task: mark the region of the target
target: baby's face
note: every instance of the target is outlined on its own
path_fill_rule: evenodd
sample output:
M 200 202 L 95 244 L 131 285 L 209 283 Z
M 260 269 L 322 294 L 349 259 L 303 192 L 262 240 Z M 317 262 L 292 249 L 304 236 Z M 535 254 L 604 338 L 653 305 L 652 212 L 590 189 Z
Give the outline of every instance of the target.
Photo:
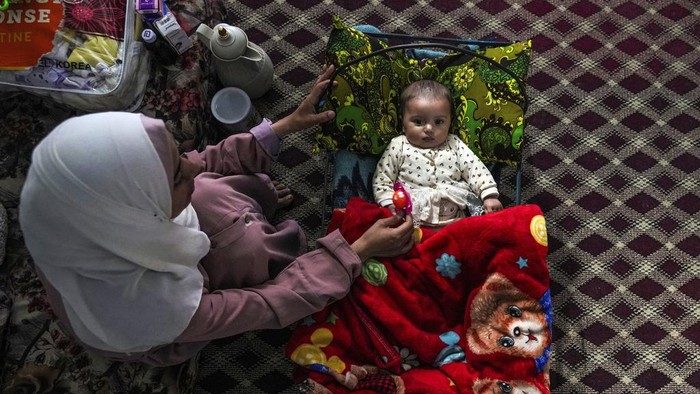
M 415 146 L 422 148 L 434 148 L 444 143 L 447 138 L 450 128 L 451 117 L 450 105 L 449 101 L 443 98 L 432 98 L 416 97 L 407 102 L 404 107 L 403 120 L 403 131 L 410 143 Z

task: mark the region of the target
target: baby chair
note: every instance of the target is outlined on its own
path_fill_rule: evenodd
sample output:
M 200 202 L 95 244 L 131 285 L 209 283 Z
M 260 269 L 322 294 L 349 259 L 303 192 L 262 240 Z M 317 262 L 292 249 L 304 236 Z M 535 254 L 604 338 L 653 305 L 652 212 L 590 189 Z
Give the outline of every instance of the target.
M 322 219 L 325 224 L 329 209 L 343 208 L 351 196 L 358 196 L 373 202 L 372 178 L 378 159 L 389 140 L 399 134 L 398 96 L 403 87 L 417 79 L 437 79 L 450 89 L 456 106 L 452 132 L 457 133 L 487 166 L 500 186 L 502 168 L 514 169 L 514 204 L 521 204 L 521 187 L 522 165 L 521 145 L 524 138 L 524 118 L 528 105 L 525 80 L 529 63 L 531 45 L 529 41 L 514 43 L 460 39 L 434 38 L 401 34 L 383 33 L 373 26 L 364 25 L 347 28 L 339 18 L 334 18 L 334 25 L 326 51 L 327 62 L 337 67 L 330 79 L 337 82 L 337 86 L 329 85 L 318 110 L 336 110 L 336 120 L 323 125 L 316 137 L 315 152 L 326 154 L 326 167 Z M 467 205 L 470 215 L 482 214 L 481 201 L 474 194 Z
M 327 231 L 339 231 L 352 243 L 383 213 L 376 204 L 347 198 L 355 195 L 372 202 L 371 180 L 377 160 L 390 140 L 398 134 L 398 95 L 407 84 L 420 79 L 433 78 L 449 87 L 455 105 L 453 130 L 491 169 L 497 179 L 500 166 L 516 169 L 515 207 L 493 214 L 457 221 L 437 231 L 427 231 L 411 252 L 390 258 L 380 257 L 366 259 L 348 295 L 307 318 L 293 330 L 286 353 L 298 366 L 298 378 L 309 378 L 317 392 L 348 392 L 354 390 L 368 392 L 548 392 L 552 310 L 546 259 L 547 242 L 544 216 L 537 205 L 520 203 L 521 147 L 527 103 L 524 81 L 529 60 L 530 43 L 483 43 L 459 40 L 447 43 L 431 38 L 427 44 L 414 43 L 422 37 L 383 34 L 347 28 L 336 18 L 326 53 L 328 62 L 337 68 L 332 78 L 338 83 L 327 90 L 320 109 L 336 111 L 336 119 L 323 125 L 316 137 L 316 151 L 326 153 L 329 184 L 325 188 L 334 211 Z M 387 39 L 410 40 L 411 44 L 389 46 Z M 526 339 L 521 333 L 520 320 L 530 323 Z

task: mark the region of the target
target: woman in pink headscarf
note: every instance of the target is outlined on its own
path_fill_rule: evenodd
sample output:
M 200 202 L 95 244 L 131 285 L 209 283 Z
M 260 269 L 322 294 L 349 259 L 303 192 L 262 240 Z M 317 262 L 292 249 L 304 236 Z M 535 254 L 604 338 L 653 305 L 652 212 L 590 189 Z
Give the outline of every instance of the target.
M 412 220 L 395 217 L 380 220 L 352 245 L 336 231 L 318 240 L 318 247 L 307 254 L 305 235 L 294 220 L 273 225 L 267 220 L 281 204 L 288 204 L 288 190 L 265 175 L 279 152 L 281 137 L 332 119 L 333 112 L 315 113 L 314 106 L 329 83 L 330 67 L 319 77 L 311 93 L 292 114 L 274 123 L 266 119 L 248 133 L 236 134 L 202 151 L 179 155 L 174 140 L 161 121 L 138 114 L 114 112 L 93 114 L 71 118 L 59 125 L 36 147 L 20 202 L 20 224 L 38 274 L 46 288 L 49 301 L 64 328 L 87 347 L 114 359 L 169 366 L 190 358 L 212 340 L 258 329 L 282 328 L 345 296 L 361 270 L 362 262 L 372 256 L 395 256 L 411 248 Z

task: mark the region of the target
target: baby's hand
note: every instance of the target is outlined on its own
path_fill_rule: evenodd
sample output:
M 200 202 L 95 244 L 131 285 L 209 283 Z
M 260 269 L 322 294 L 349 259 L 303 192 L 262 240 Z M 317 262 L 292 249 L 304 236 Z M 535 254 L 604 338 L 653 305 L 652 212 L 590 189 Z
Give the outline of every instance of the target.
M 484 199 L 483 204 L 484 209 L 485 213 L 490 213 L 499 211 L 503 209 L 503 206 L 501 202 L 495 197 L 488 197 Z

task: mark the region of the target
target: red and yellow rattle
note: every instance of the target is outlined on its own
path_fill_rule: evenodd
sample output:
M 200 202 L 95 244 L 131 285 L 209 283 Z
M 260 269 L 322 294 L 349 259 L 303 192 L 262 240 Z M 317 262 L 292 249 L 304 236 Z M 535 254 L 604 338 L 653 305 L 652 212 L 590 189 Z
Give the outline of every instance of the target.
M 411 214 L 413 206 L 409 194 L 404 187 L 401 182 L 396 182 L 394 185 L 394 192 L 392 196 L 392 202 L 397 213 L 402 212 L 404 215 L 404 217 Z M 414 241 L 416 244 L 420 242 L 422 238 L 422 231 L 419 223 L 414 217 L 413 221 L 414 227 Z
M 408 193 L 403 186 L 401 182 L 396 182 L 394 185 L 394 192 L 392 198 L 392 202 L 397 212 L 402 212 L 406 215 L 410 215 L 412 212 L 412 203 L 410 197 Z

